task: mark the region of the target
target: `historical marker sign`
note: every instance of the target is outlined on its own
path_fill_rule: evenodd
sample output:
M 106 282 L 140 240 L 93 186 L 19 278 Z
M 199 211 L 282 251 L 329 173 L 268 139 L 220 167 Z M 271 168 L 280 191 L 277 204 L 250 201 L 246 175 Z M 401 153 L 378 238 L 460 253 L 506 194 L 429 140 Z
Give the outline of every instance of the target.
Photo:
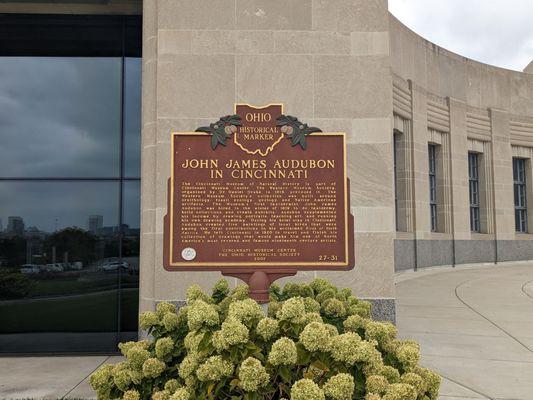
M 294 274 L 298 270 L 341 270 L 354 268 L 353 219 L 349 212 L 349 191 L 346 173 L 346 158 L 345 135 L 341 133 L 323 133 L 317 128 L 309 127 L 293 117 L 283 115 L 283 105 L 277 104 L 260 108 L 237 104 L 234 115 L 225 117 L 207 127 L 199 128 L 200 132 L 181 132 L 172 134 L 172 167 L 168 190 L 168 213 L 165 217 L 164 267 L 168 270 L 175 271 L 194 270 L 198 271 L 215 270 L 248 280 L 257 272 L 267 277 L 269 282 L 281 276 Z

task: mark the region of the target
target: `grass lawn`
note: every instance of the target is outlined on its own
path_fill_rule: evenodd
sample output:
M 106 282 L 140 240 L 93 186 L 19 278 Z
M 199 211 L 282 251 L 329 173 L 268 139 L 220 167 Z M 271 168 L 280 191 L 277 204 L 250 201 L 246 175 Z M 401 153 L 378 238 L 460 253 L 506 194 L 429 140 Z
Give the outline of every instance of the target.
M 35 280 L 30 295 L 31 297 L 56 296 L 63 296 L 73 294 L 83 294 L 89 292 L 101 291 L 106 290 L 111 290 L 117 287 L 118 282 L 118 278 L 116 274 L 110 274 L 102 273 L 100 274 L 90 274 L 82 275 L 81 279 L 67 279 Z M 124 274 L 122 277 L 122 288 L 138 287 L 138 277 Z
M 117 330 L 117 290 L 98 293 L 88 293 L 83 295 L 67 296 L 63 298 L 45 299 L 29 299 L 23 302 L 15 303 L 0 304 L 0 333 L 32 332 L 113 332 Z M 127 290 L 122 292 L 122 318 L 124 331 L 135 331 L 138 311 L 138 290 Z

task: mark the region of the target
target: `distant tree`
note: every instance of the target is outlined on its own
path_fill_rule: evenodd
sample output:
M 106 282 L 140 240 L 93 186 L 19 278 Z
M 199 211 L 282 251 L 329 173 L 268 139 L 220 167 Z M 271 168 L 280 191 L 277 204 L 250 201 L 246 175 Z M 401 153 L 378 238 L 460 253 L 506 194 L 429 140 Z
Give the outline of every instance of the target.
M 0 270 L 0 299 L 4 300 L 7 299 L 15 299 L 24 298 L 29 296 L 34 286 L 34 282 L 28 277 L 18 272 L 11 271 L 5 270 Z
M 138 237 L 125 237 L 122 242 L 122 253 L 123 257 L 137 257 L 139 256 L 139 252 L 140 242 Z
M 0 239 L 0 258 L 4 264 L 5 263 L 8 268 L 15 268 L 19 267 L 26 262 L 26 240 L 21 236 L 13 236 L 11 237 L 5 237 Z
M 55 245 L 56 251 L 56 262 L 61 262 L 63 259 L 63 254 L 68 251 L 68 261 L 82 261 L 85 266 L 98 258 L 95 248 L 98 240 L 93 234 L 79 228 L 67 228 L 50 235 L 46 240 L 47 258 L 50 263 L 52 260 L 52 249 Z
M 119 241 L 118 234 L 117 236 L 112 238 L 108 238 L 105 242 L 104 253 L 104 257 L 107 258 L 114 258 L 119 256 Z

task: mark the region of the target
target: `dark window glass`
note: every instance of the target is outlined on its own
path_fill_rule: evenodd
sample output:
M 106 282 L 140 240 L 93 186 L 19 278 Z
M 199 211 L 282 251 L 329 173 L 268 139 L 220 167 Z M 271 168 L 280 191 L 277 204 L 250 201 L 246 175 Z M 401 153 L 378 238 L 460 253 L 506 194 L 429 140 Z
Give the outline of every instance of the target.
M 142 64 L 140 58 L 125 58 L 124 63 L 124 156 L 125 160 L 124 169 L 125 167 L 124 175 L 128 177 L 140 177 L 141 119 L 141 69 Z
M 0 159 L 0 177 L 118 177 L 120 173 L 121 58 L 18 57 L 0 57 Z
M 0 51 L 3 56 L 40 56 L 71 57 L 75 56 L 86 57 L 141 57 L 142 43 L 142 16 L 108 15 L 38 14 L 0 14 Z M 94 0 L 74 0 L 78 3 L 88 3 Z M 47 0 L 39 0 L 34 2 L 43 2 Z
M 398 211 L 399 213 L 398 202 L 398 170 L 397 166 L 398 160 L 398 151 L 399 143 L 398 145 L 399 138 L 399 134 L 394 132 L 393 139 L 393 151 L 394 173 L 394 178 L 395 200 L 395 222 L 396 230 L 398 230 L 399 225 L 398 220 L 399 222 Z
M 115 344 L 117 327 L 118 263 L 119 184 L 115 182 L 34 182 L 4 181 L 0 184 L 0 218 L 7 223 L 0 235 L 0 331 L 0 351 L 79 350 L 80 345 L 86 350 L 112 350 Z
M 438 227 L 437 214 L 437 188 L 436 165 L 436 146 L 431 144 L 428 147 L 429 171 L 429 189 L 430 211 L 430 217 L 431 231 L 436 232 Z
M 136 340 L 137 326 L 139 265 L 140 129 L 141 75 L 141 17 L 132 16 L 12 15 L 0 14 L 0 175 L 0 352 L 115 352 L 118 340 Z
M 528 233 L 527 222 L 527 199 L 526 176 L 526 160 L 521 158 L 513 158 L 513 168 L 514 190 L 515 218 L 515 227 L 517 232 L 524 233 Z
M 126 181 L 123 185 L 122 229 L 122 239 L 121 256 L 123 261 L 127 264 L 128 268 L 121 271 L 120 279 L 121 281 L 121 324 L 122 340 L 129 340 L 136 337 L 138 328 L 139 270 L 140 217 L 140 181 Z
M 478 160 L 479 156 L 475 153 L 468 153 L 469 171 L 469 190 L 470 212 L 470 227 L 472 232 L 480 232 L 480 211 L 479 188 L 479 179 Z

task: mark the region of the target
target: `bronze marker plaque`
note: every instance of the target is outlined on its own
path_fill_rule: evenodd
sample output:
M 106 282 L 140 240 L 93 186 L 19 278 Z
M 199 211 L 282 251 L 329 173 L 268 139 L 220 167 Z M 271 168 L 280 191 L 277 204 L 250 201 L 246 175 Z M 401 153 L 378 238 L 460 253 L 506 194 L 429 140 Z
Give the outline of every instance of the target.
M 235 115 L 225 117 L 198 132 L 181 132 L 172 134 L 172 168 L 169 182 L 168 213 L 165 217 L 165 244 L 164 265 L 167 270 L 218 270 L 231 273 L 242 271 L 248 273 L 258 270 L 292 272 L 299 270 L 350 269 L 354 267 L 353 234 L 353 218 L 349 212 L 349 191 L 346 173 L 346 146 L 344 133 L 324 133 L 284 114 L 282 105 L 276 104 L 260 108 L 244 105 L 235 105 Z

